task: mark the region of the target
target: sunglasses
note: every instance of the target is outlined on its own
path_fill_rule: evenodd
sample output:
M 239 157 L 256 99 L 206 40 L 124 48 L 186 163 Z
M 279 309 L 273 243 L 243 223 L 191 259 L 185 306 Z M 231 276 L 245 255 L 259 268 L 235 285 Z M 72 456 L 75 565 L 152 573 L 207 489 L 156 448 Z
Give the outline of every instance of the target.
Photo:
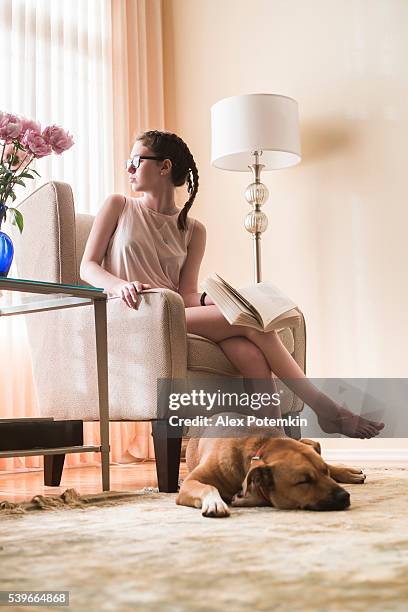
M 164 161 L 166 158 L 155 156 L 149 156 L 137 155 L 132 158 L 127 160 L 126 163 L 126 169 L 129 170 L 133 167 L 135 169 L 137 169 L 140 165 L 140 161 L 148 159 Z

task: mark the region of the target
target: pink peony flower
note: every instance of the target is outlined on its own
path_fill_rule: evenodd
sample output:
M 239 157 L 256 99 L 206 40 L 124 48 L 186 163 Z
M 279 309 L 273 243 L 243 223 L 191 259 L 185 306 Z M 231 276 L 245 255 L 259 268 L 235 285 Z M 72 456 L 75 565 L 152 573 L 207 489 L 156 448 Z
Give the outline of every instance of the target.
M 46 142 L 42 135 L 37 132 L 30 129 L 26 131 L 21 143 L 29 152 L 33 154 L 35 158 L 41 158 L 48 155 L 52 153 L 52 148 L 50 144 Z
M 8 113 L 2 113 L 0 120 L 0 139 L 5 140 L 6 143 L 10 143 L 14 139 L 18 138 L 22 131 L 22 123 L 20 119 L 16 116 Z
M 60 154 L 64 151 L 70 148 L 74 143 L 72 136 L 62 128 L 56 125 L 52 125 L 47 127 L 43 130 L 42 135 L 46 143 L 49 143 L 55 153 Z
M 22 127 L 21 135 L 23 136 L 25 132 L 29 129 L 38 133 L 41 133 L 41 127 L 40 123 L 35 121 L 36 120 L 27 119 L 23 117 L 21 117 Z

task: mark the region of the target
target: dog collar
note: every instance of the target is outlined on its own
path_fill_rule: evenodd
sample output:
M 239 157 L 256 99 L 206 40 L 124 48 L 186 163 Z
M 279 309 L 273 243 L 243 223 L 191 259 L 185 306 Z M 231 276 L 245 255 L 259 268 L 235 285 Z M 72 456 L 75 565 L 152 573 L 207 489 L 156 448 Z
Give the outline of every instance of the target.
M 258 449 L 254 456 L 251 458 L 251 462 L 257 460 L 261 460 L 261 454 L 264 444 L 258 448 Z
M 261 497 L 269 504 L 273 505 L 270 500 L 269 496 L 266 495 L 263 489 L 262 485 L 258 485 L 256 488 Z M 254 456 L 251 459 L 251 463 L 254 461 L 262 460 L 261 457 L 262 450 L 264 446 L 264 444 L 258 448 L 258 449 Z

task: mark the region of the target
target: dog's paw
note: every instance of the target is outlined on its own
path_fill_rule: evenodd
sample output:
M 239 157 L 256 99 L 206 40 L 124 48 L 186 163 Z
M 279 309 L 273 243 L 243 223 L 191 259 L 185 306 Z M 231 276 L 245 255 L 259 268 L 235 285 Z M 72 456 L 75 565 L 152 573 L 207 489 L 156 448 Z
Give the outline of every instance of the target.
M 351 468 L 347 466 L 343 465 L 329 465 L 330 472 L 330 476 L 337 482 L 345 484 L 362 484 L 365 482 L 366 476 L 362 470 L 358 468 Z
M 208 493 L 204 498 L 202 502 L 202 515 L 206 517 L 210 517 L 219 518 L 226 517 L 230 516 L 230 512 L 227 505 L 221 498 L 218 494 L 212 493 Z
M 366 476 L 361 469 L 351 468 L 347 467 L 346 469 L 345 467 L 342 476 L 342 482 L 346 484 L 362 484 L 366 481 Z
M 349 475 L 350 481 L 349 479 L 349 483 L 363 484 L 364 483 L 366 479 L 366 475 L 364 473 L 361 469 L 348 468 Z

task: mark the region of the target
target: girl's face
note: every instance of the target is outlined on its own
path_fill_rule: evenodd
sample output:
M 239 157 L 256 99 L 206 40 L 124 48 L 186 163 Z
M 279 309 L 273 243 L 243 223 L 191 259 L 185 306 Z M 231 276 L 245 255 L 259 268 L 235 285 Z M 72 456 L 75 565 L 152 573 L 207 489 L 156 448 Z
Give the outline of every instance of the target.
M 163 161 L 150 159 L 141 159 L 138 167 L 131 166 L 128 170 L 129 181 L 131 185 L 132 190 L 138 192 L 148 192 L 160 186 L 163 182 L 164 174 L 160 174 L 166 170 L 163 167 Z M 130 155 L 130 159 L 137 155 L 144 156 L 155 156 L 155 153 L 139 141 L 136 141 L 133 147 Z

